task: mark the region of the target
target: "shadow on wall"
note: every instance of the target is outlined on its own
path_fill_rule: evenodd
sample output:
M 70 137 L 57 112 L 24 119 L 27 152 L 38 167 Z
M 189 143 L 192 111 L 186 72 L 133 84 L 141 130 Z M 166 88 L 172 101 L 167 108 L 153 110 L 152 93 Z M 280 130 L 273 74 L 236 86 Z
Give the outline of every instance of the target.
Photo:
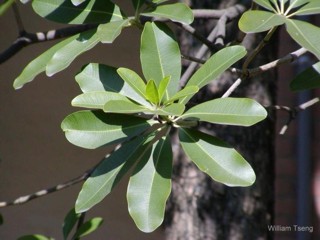
M 53 44 L 53 42 L 33 45 L 24 49 L 12 58 L 0 66 L 0 196 L 0 200 L 11 200 L 19 196 L 28 194 L 44 188 L 50 187 L 80 175 L 104 157 L 106 149 L 100 149 L 92 151 L 76 147 L 67 142 L 61 129 L 60 124 L 64 117 L 77 109 L 71 107 L 70 101 L 81 92 L 74 79 L 74 75 L 80 70 L 81 66 L 89 62 L 97 62 L 117 66 L 127 67 L 140 71 L 139 64 L 139 32 L 132 30 L 126 30 L 122 35 L 112 46 L 102 45 L 82 56 L 66 70 L 50 78 L 44 75 L 38 76 L 34 82 L 28 84 L 18 91 L 12 88 L 13 81 L 29 62 Z M 25 205 L 5 208 L 0 210 L 6 224 L 0 227 L 0 239 L 10 240 L 26 234 L 38 233 L 51 236 L 57 239 L 62 239 L 61 226 L 64 216 L 73 205 L 82 184 L 33 201 Z M 151 234 L 145 234 L 137 230 L 128 213 L 125 193 L 126 179 L 102 203 L 89 212 L 88 217 L 103 216 L 105 221 L 102 227 L 95 233 L 85 239 L 140 239 L 162 239 L 163 233 L 159 230 Z M 60 27 L 63 25 L 53 24 L 40 18 L 33 13 L 29 6 L 21 6 L 21 13 L 27 31 L 34 32 L 47 30 Z M 11 9 L 5 15 L 0 17 L 0 28 L 4 34 L 0 35 L 0 52 L 8 46 L 15 40 L 18 32 Z M 127 39 L 131 39 L 128 45 Z

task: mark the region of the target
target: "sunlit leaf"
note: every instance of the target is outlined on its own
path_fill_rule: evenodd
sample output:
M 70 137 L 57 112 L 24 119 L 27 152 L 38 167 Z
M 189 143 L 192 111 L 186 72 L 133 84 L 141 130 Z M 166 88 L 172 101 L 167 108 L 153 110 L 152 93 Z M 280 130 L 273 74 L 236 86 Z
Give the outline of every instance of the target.
M 211 178 L 228 186 L 251 186 L 255 181 L 255 174 L 249 163 L 234 149 L 215 137 L 197 131 L 181 128 L 179 130 L 179 137 L 181 145 L 186 154 L 198 167 L 202 171 L 209 175 Z
M 128 19 L 124 19 L 126 20 L 115 21 L 103 24 L 101 24 L 98 26 L 97 33 L 101 42 L 104 43 L 112 43 L 120 34 L 123 28 L 129 24 L 129 20 Z
M 103 109 L 105 104 L 109 101 L 114 100 L 129 100 L 123 95 L 118 93 L 112 92 L 102 91 L 98 91 L 100 92 L 90 92 L 84 93 L 74 98 L 71 102 L 72 106 L 89 108 L 98 109 Z
M 290 0 L 290 8 L 295 8 L 305 4 L 308 2 L 310 2 L 310 0 Z
M 174 95 L 167 101 L 166 100 L 165 104 L 171 102 L 173 102 L 187 96 L 192 95 L 193 95 L 199 91 L 199 88 L 196 86 L 187 86 L 181 90 Z
M 148 121 L 144 119 L 132 116 L 129 117 L 122 114 L 115 114 L 105 113 L 101 111 L 80 111 L 71 114 L 64 119 L 61 125 L 61 127 L 65 133 L 67 139 L 73 144 L 84 148 L 93 149 L 105 145 L 119 143 L 139 134 L 149 128 L 154 121 L 150 120 Z
M 178 43 L 174 40 L 172 36 L 172 32 L 165 25 L 152 23 L 148 23 L 145 24 L 143 32 L 141 38 L 141 42 L 140 55 L 143 73 L 146 79 L 153 79 L 158 87 L 162 79 L 167 76 L 171 76 L 171 80 L 167 89 L 168 93 L 168 96 L 171 96 L 177 92 L 179 85 L 180 76 L 181 72 L 181 57 L 179 48 Z
M 80 226 L 78 230 L 76 232 L 74 238 L 75 239 L 83 237 L 91 233 L 99 228 L 103 222 L 103 219 L 99 217 L 97 217 L 92 219 L 91 219 Z
M 64 240 L 68 240 L 67 239 L 70 233 L 78 221 L 80 214 L 76 214 L 74 208 L 72 208 L 65 217 L 64 222 L 62 227 Z
M 130 178 L 127 191 L 128 208 L 131 216 L 140 230 L 144 232 L 151 232 L 161 225 L 163 221 L 166 203 L 171 191 L 172 154 L 171 144 L 169 138 L 162 138 L 159 142 L 153 145 L 152 152 L 146 152 L 141 158 Z
M 87 211 L 100 202 L 107 196 L 127 172 L 140 157 L 146 149 L 144 145 L 148 142 L 146 137 L 140 136 L 130 141 L 123 144 L 119 149 L 114 152 L 108 157 L 103 160 L 97 167 L 90 176 L 85 182 L 80 192 L 76 202 L 76 212 L 83 212 Z
M 32 6 L 35 12 L 41 16 L 49 20 L 62 23 L 78 24 L 87 23 L 105 23 L 107 22 L 121 20 L 122 18 L 121 12 L 118 6 L 108 0 L 103 1 L 99 0 L 90 0 L 77 6 L 73 5 L 70 0 L 32 0 Z
M 171 76 L 168 76 L 164 78 L 160 81 L 158 88 L 159 97 L 160 101 L 161 102 L 164 96 L 167 91 L 167 88 L 170 82 L 171 78 Z M 169 96 L 165 97 L 168 98 L 169 98 Z
M 145 96 L 146 94 L 146 99 L 150 101 L 151 103 L 158 104 L 160 100 L 159 99 L 159 95 L 157 87 L 154 81 L 153 80 L 149 80 L 146 86 L 146 91 Z
M 140 15 L 160 18 L 169 19 L 175 22 L 179 22 L 183 24 L 190 24 L 192 23 L 194 19 L 192 11 L 186 4 L 182 3 L 175 3 L 173 4 L 167 4 L 158 6 L 150 11 L 141 13 L 142 14 Z
M 66 44 L 62 47 L 56 51 L 50 60 L 47 64 L 46 69 L 46 75 L 51 76 L 58 72 L 63 70 L 69 66 L 75 59 L 77 57 L 81 54 L 91 49 L 99 43 L 99 38 L 97 34 L 96 35 L 96 30 L 92 30 L 79 34 L 79 36 L 75 39 Z
M 112 113 L 125 113 L 123 114 L 138 113 L 148 111 L 149 109 L 144 106 L 137 104 L 131 101 L 123 100 L 113 100 L 115 101 L 110 101 L 105 104 L 103 109 L 105 112 Z
M 239 27 L 241 31 L 248 33 L 255 33 L 267 31 L 276 26 L 284 24 L 285 20 L 285 17 L 281 15 L 276 14 L 269 12 L 257 10 L 252 10 L 250 11 L 246 11 L 241 17 L 239 21 Z
M 320 28 L 317 27 L 309 23 L 303 21 L 290 19 L 286 19 L 286 24 L 287 30 L 291 37 L 299 44 L 315 55 L 320 59 L 320 43 L 319 39 L 320 33 Z
M 233 46 L 227 47 L 222 49 L 209 58 L 204 65 L 201 66 L 193 75 L 187 83 L 186 86 L 196 86 L 200 89 L 211 81 L 214 80 L 230 67 L 232 65 L 246 55 L 246 49 L 242 46 Z M 191 94 L 180 101 L 182 103 L 186 103 L 192 96 Z
M 65 40 L 60 42 L 49 49 L 33 60 L 26 66 L 22 72 L 15 80 L 13 85 L 15 89 L 17 89 L 21 88 L 25 84 L 32 81 L 35 77 L 46 70 L 46 66 L 47 64 L 55 53 L 60 49 L 71 42 L 75 40 L 80 35 L 75 35 Z
M 118 73 L 125 82 L 141 96 L 144 98 L 145 98 L 146 89 L 146 85 L 142 78 L 136 73 L 133 71 L 129 69 L 125 68 L 120 68 L 116 70 Z
M 185 105 L 178 103 L 173 103 L 168 106 L 158 109 L 154 110 L 153 112 L 158 115 L 175 116 L 179 116 L 183 113 L 185 109 Z
M 290 86 L 291 90 L 296 91 L 306 90 L 309 89 L 320 88 L 320 62 L 318 62 L 305 70 L 299 74 L 291 81 Z
M 320 12 L 320 1 L 316 0 L 311 1 L 309 3 L 303 6 L 294 13 L 294 15 L 306 15 L 319 14 Z
M 182 116 L 183 119 L 195 119 L 199 121 L 204 121 L 212 123 L 243 126 L 250 126 L 266 118 L 267 114 L 265 108 L 255 101 L 251 99 L 245 98 L 220 98 L 212 100 L 197 105 L 186 111 Z
M 71 0 L 72 4 L 76 6 L 77 6 L 86 1 L 88 0 Z

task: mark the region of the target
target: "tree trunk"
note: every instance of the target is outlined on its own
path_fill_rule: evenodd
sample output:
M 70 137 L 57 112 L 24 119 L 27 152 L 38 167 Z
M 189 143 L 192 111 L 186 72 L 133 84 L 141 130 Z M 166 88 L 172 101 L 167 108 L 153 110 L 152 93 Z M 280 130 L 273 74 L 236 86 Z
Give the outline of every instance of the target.
M 255 171 L 257 178 L 253 186 L 244 188 L 236 187 L 228 187 L 216 182 L 203 173 L 183 154 L 176 137 L 174 152 L 177 160 L 174 164 L 173 183 L 172 193 L 167 208 L 165 226 L 167 240 L 210 239 L 219 239 L 223 240 L 232 239 L 238 240 L 245 239 L 272 239 L 272 232 L 267 229 L 273 223 L 274 183 L 274 119 L 271 112 L 268 118 L 255 126 L 247 128 L 212 125 L 208 124 L 200 126 L 203 130 L 219 137 L 237 149 L 252 166 Z M 265 106 L 273 105 L 275 101 L 275 88 L 276 76 L 275 72 L 269 72 L 253 79 L 244 79 L 241 85 L 231 96 L 236 97 L 249 97 L 255 99 Z M 235 76 L 227 72 L 200 93 L 193 101 L 201 102 L 221 96 L 235 80 Z M 238 0 L 208 1 L 200 1 L 192 0 L 191 4 L 193 8 L 224 8 L 242 2 Z M 265 63 L 275 58 L 277 52 L 274 44 L 269 46 L 256 60 L 253 66 Z M 195 43 L 185 33 L 181 33 L 182 50 L 184 54 L 187 50 L 191 55 L 198 50 L 193 47 Z M 198 20 L 194 25 L 196 29 L 200 29 L 202 33 L 207 35 L 216 22 L 212 21 L 208 22 Z M 261 40 L 262 35 L 258 36 L 246 36 L 242 43 L 249 50 L 255 47 Z M 237 19 L 229 24 L 225 41 L 234 39 L 234 34 L 237 30 Z

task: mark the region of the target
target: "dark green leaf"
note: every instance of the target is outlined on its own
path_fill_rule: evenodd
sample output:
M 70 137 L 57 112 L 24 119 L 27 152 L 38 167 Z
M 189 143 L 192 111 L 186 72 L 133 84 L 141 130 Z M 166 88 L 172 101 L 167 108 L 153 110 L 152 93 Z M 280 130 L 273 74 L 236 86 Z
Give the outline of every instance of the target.
M 199 169 L 207 174 L 216 181 L 229 186 L 251 186 L 255 181 L 255 173 L 247 161 L 235 150 L 222 141 L 212 136 L 197 131 L 180 128 L 179 131 L 179 137 L 182 148 L 190 159 L 197 165 Z
M 275 0 L 270 1 L 268 0 L 254 0 L 254 2 L 255 2 L 263 7 L 272 11 L 275 11 L 275 9 L 273 5 L 272 6 L 272 1 L 277 1 Z
M 102 0 L 89 0 L 77 6 L 73 5 L 70 0 L 33 0 L 32 5 L 33 8 L 36 13 L 45 18 L 56 22 L 73 24 L 94 23 L 103 23 L 120 20 L 123 18 L 120 10 L 118 6 L 108 0 L 100 1 Z
M 296 76 L 291 82 L 290 87 L 292 91 L 298 91 L 305 90 L 309 89 L 320 88 L 320 62 L 318 62 L 305 70 Z
M 163 221 L 166 203 L 171 191 L 172 154 L 171 144 L 169 138 L 162 138 L 159 142 L 153 145 L 152 152 L 147 151 L 142 157 L 140 161 L 137 165 L 131 177 L 130 178 L 127 193 L 128 206 L 130 214 L 139 229 L 144 232 L 151 232 L 161 225 Z
M 144 4 L 146 0 L 132 0 L 134 8 L 137 10 L 141 8 L 140 7 Z
M 5 0 L 4 2 L 0 4 L 0 16 L 4 14 L 15 1 L 16 0 Z
M 71 114 L 64 119 L 61 126 L 66 135 L 66 138 L 73 144 L 84 148 L 93 149 L 105 145 L 119 143 L 129 139 L 141 133 L 150 127 L 156 121 L 150 120 L 148 121 L 144 119 L 132 116 L 128 117 L 127 115 L 105 113 L 101 111 L 80 111 Z
M 140 55 L 143 73 L 146 79 L 153 79 L 158 87 L 162 79 L 167 76 L 171 76 L 171 80 L 167 89 L 168 93 L 167 95 L 171 96 L 177 92 L 179 85 L 180 76 L 181 72 L 181 57 L 179 47 L 177 43 L 172 36 L 172 32 L 165 25 L 152 23 L 147 22 L 145 25 L 141 38 L 141 42 Z
M 147 137 L 140 136 L 133 140 L 123 144 L 119 149 L 114 152 L 108 157 L 103 160 L 93 172 L 89 178 L 85 182 L 80 192 L 76 202 L 76 212 L 83 212 L 87 211 L 94 206 L 103 200 L 112 190 L 127 172 L 140 157 L 145 150 L 145 144 Z
M 66 44 L 62 47 L 56 51 L 50 60 L 47 64 L 46 69 L 46 75 L 51 76 L 58 72 L 63 70 L 69 66 L 75 59 L 77 57 L 83 53 L 91 49 L 99 43 L 99 38 L 97 34 L 96 35 L 96 30 L 91 30 L 80 34 L 77 38 Z
M 200 89 L 211 81 L 215 79 L 232 65 L 246 55 L 246 49 L 242 46 L 233 46 L 227 47 L 222 49 L 209 58 L 204 65 L 203 65 L 196 71 L 188 82 L 186 86 L 196 86 Z M 192 96 L 191 94 L 180 101 L 182 103 L 186 103 Z
M 76 232 L 74 238 L 80 238 L 85 236 L 91 233 L 99 228 L 103 222 L 103 219 L 99 217 L 95 217 L 97 218 L 90 219 L 90 220 L 86 222 L 82 225 L 80 227 Z
M 244 126 L 250 126 L 266 118 L 267 114 L 265 108 L 255 101 L 251 99 L 245 98 L 220 98 L 212 100 L 197 105 L 189 110 L 181 116 L 184 119 L 196 119 L 196 120 L 219 124 L 233 125 Z
M 73 228 L 77 222 L 80 216 L 80 214 L 76 214 L 74 208 L 72 208 L 68 213 L 65 218 L 64 220 L 63 227 L 63 234 L 64 240 L 66 240 L 68 237 Z
M 190 24 L 192 23 L 194 19 L 192 11 L 186 4 L 182 3 L 175 3 L 173 4 L 167 4 L 158 6 L 150 11 L 141 13 L 141 15 L 160 18 L 169 19 L 175 22 L 179 22 L 183 24 Z
M 46 70 L 46 66 L 47 64 L 55 53 L 60 49 L 71 42 L 78 37 L 79 37 L 79 34 L 78 34 L 58 43 L 43 53 L 32 61 L 26 66 L 22 72 L 15 80 L 13 85 L 15 89 L 17 89 L 21 88 L 25 84 L 32 81 L 35 77 Z
M 86 1 L 88 0 L 71 0 L 72 4 L 76 6 L 77 6 Z
M 257 33 L 267 31 L 276 26 L 284 24 L 285 20 L 285 16 L 280 15 L 269 12 L 257 10 L 251 10 L 253 11 L 248 11 L 244 13 L 241 17 L 239 21 L 239 26 L 240 30 L 246 33 Z

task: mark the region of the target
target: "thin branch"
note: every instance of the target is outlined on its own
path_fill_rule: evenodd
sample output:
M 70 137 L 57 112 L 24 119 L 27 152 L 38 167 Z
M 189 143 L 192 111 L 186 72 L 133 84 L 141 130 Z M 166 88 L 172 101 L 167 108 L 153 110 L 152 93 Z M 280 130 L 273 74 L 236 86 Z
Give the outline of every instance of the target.
M 205 60 L 204 60 L 194 57 L 182 54 L 181 57 L 186 60 L 187 60 L 201 64 L 203 64 L 207 61 Z
M 237 17 L 246 10 L 245 6 L 241 4 L 236 4 L 236 5 L 229 7 L 225 9 L 218 10 L 200 9 L 195 9 L 193 10 L 194 18 L 200 18 L 215 19 L 219 19 L 223 16 L 227 16 L 230 22 L 230 20 L 232 20 Z
M 45 32 L 29 33 L 24 31 L 20 32 L 20 36 L 12 43 L 12 45 L 0 53 L 0 64 L 1 64 L 11 58 L 23 48 L 31 44 L 48 41 L 54 40 L 71 36 L 97 27 L 97 24 L 87 24 L 85 25 L 81 25 L 73 26 L 55 30 L 52 30 Z
M 281 129 L 279 133 L 280 135 L 284 135 L 292 121 L 294 120 L 301 111 L 303 111 L 317 103 L 320 102 L 320 100 L 319 96 L 308 101 L 293 108 L 291 108 L 287 106 L 281 106 L 277 105 L 273 106 L 269 106 L 269 108 L 274 108 L 272 109 L 280 110 L 284 111 L 288 113 L 288 118 L 286 122 Z
M 225 98 L 230 96 L 241 83 L 242 82 L 241 78 L 238 78 L 229 88 L 223 95 L 221 98 Z
M 14 3 L 13 2 L 12 7 L 14 14 L 17 24 L 18 28 L 20 34 L 24 32 L 25 30 L 21 17 L 19 12 L 18 7 L 16 3 Z

